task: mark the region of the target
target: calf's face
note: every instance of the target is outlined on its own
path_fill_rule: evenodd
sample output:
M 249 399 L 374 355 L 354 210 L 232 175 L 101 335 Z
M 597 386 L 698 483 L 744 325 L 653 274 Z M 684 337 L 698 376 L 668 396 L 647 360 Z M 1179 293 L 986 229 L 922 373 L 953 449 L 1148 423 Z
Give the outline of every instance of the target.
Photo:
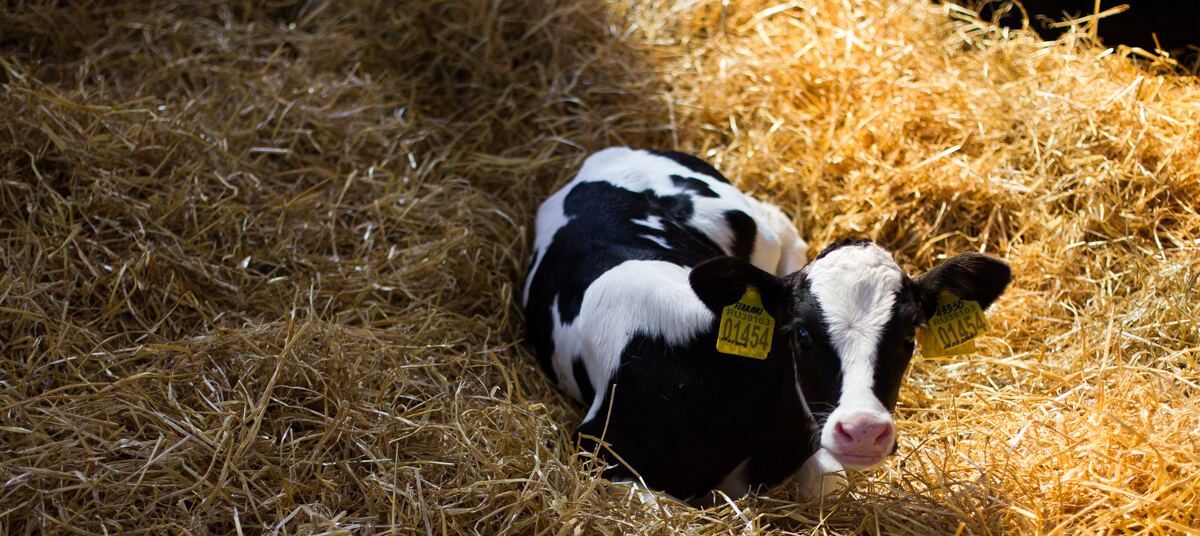
M 694 268 L 690 281 L 698 296 L 718 315 L 723 307 L 738 300 L 749 284 L 759 288 L 766 307 L 778 315 L 771 358 L 791 359 L 795 363 L 796 386 L 818 429 L 813 431 L 819 445 L 847 468 L 861 470 L 878 466 L 897 446 L 893 413 L 903 375 L 913 354 L 915 330 L 933 314 L 939 294 L 945 290 L 964 300 L 976 301 L 985 310 L 1004 291 L 1011 278 L 1009 267 L 997 258 L 970 253 L 957 256 L 913 279 L 906 275 L 883 248 L 869 241 L 836 243 L 801 270 L 781 279 L 734 258 L 713 259 Z

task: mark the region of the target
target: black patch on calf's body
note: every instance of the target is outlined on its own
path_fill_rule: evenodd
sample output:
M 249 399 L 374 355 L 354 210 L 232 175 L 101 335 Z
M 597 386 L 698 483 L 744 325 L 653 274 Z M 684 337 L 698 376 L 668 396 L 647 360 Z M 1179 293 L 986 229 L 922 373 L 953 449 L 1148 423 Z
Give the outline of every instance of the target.
M 674 185 L 682 189 L 688 190 L 702 197 L 716 198 L 720 196 L 710 188 L 707 183 L 699 179 L 692 177 L 685 177 L 678 175 L 671 175 L 670 178 Z
M 724 213 L 725 219 L 733 233 L 734 237 L 731 248 L 732 256 L 749 261 L 753 252 L 757 231 L 757 227 L 752 217 L 739 210 L 731 210 Z
M 581 399 L 587 401 L 593 400 L 595 396 L 595 391 L 593 387 L 582 356 L 575 356 L 572 360 L 572 374 L 581 394 Z
M 657 216 L 664 219 L 680 222 L 687 221 L 694 213 L 694 203 L 690 196 L 681 195 L 660 196 L 651 190 L 646 190 L 640 193 L 646 200 L 647 216 Z
M 717 170 L 712 165 L 705 161 L 692 155 L 676 151 L 666 151 L 648 150 L 650 154 L 670 159 L 683 166 L 691 171 L 709 176 L 725 183 L 731 182 Z
M 581 424 L 578 434 L 602 439 L 652 487 L 682 498 L 706 494 L 743 461 L 750 459 L 746 467 L 747 484 L 752 487 L 775 485 L 792 475 L 815 450 L 806 427 L 807 417 L 794 387 L 794 367 L 786 350 L 773 349 L 766 361 L 723 354 L 715 350 L 716 321 L 699 339 L 684 347 L 671 346 L 658 337 L 635 335 L 621 354 L 621 364 L 609 386 L 615 385 L 615 402 L 608 392 L 594 418 Z M 614 467 L 604 475 L 612 480 L 631 476 L 631 472 L 602 448 L 599 455 Z M 581 449 L 596 450 L 595 443 L 581 436 Z

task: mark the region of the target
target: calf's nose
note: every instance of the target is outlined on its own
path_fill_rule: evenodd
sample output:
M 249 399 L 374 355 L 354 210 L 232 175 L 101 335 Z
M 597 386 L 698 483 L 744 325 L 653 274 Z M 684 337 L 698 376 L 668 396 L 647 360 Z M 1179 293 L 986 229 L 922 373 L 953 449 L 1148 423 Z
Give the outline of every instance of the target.
M 848 416 L 836 422 L 834 428 L 834 436 L 837 446 L 842 452 L 867 455 L 884 455 L 890 453 L 893 447 L 895 435 L 894 426 L 890 419 L 884 418 L 868 413 L 859 413 Z

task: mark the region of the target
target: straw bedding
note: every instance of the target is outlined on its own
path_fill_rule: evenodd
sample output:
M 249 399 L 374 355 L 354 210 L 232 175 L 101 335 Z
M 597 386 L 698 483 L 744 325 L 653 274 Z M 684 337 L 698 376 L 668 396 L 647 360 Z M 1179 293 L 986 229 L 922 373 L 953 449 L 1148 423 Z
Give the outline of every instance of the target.
M 374 534 L 663 534 L 1196 534 L 1200 525 L 1200 214 L 1200 87 L 1163 57 L 1100 49 L 1078 30 L 1052 43 L 982 24 L 960 9 L 911 0 L 594 2 L 313 0 L 302 2 L 8 2 L 0 13 L 0 344 L 0 533 Z M 570 176 L 588 152 L 618 144 L 686 150 L 707 157 L 742 187 L 785 207 L 815 247 L 851 235 L 880 240 L 913 272 L 961 250 L 986 251 L 1011 260 L 1018 279 L 989 315 L 994 328 L 971 357 L 916 360 L 900 398 L 900 454 L 842 495 L 806 504 L 791 486 L 705 510 L 653 506 L 609 492 L 568 438 L 582 411 L 557 392 L 523 346 L 519 294 L 535 205 Z

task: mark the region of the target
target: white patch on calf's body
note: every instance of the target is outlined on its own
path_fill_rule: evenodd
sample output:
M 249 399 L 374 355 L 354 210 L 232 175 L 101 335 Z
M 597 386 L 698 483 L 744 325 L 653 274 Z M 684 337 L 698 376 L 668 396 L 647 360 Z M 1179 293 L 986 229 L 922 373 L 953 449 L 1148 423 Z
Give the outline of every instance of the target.
M 653 242 L 661 247 L 669 250 L 670 246 L 664 238 L 659 236 L 649 235 L 639 235 L 639 239 L 640 238 Z
M 752 263 L 777 276 L 782 277 L 801 269 L 807 262 L 808 245 L 800 236 L 795 226 L 782 210 L 772 204 L 751 199 L 760 207 L 761 217 L 755 219 L 767 225 L 761 225 L 756 240 L 755 250 L 756 254 L 761 250 L 777 252 L 773 255 L 767 254 L 756 262 L 752 259 Z M 764 237 L 767 235 L 761 227 L 769 230 L 773 240 Z
M 732 198 L 703 198 L 698 196 L 693 198 L 693 214 L 687 223 L 717 244 L 726 255 L 731 255 L 735 236 L 725 217 L 725 212 L 732 210 L 740 210 L 744 208 L 743 203 L 738 203 Z
M 661 217 L 655 215 L 651 215 L 643 220 L 633 220 L 632 223 L 658 231 L 664 231 L 665 229 Z
M 577 336 L 570 336 L 570 325 L 564 325 L 559 314 L 558 300 L 557 296 L 551 303 L 550 310 L 553 329 L 554 350 L 552 358 L 553 367 L 557 383 L 574 399 L 582 402 L 582 390 L 575 380 L 573 373 L 573 361 L 575 356 L 582 356 L 582 339 Z M 558 337 L 561 332 L 564 336 Z M 559 326 L 566 326 L 564 329 Z
M 556 192 L 539 206 L 535 222 L 534 258 L 531 263 L 522 294 L 522 305 L 527 307 L 531 284 L 541 265 L 542 261 L 558 230 L 566 225 L 569 220 L 565 215 L 564 202 L 569 191 L 565 188 Z
M 811 499 L 829 495 L 845 488 L 848 483 L 843 466 L 826 449 L 821 448 L 805 461 L 795 478 L 805 497 Z
M 631 260 L 620 264 L 601 275 L 585 291 L 579 316 L 570 324 L 562 324 L 555 307 L 553 339 L 555 343 L 553 365 L 559 381 L 574 398 L 581 399 L 580 390 L 575 383 L 572 372 L 572 358 L 577 355 L 582 357 L 597 400 L 605 396 L 608 383 L 619 365 L 621 354 L 634 334 L 662 337 L 667 344 L 686 345 L 701 331 L 709 327 L 715 315 L 692 292 L 688 279 L 690 269 L 664 261 Z M 590 420 L 600 405 L 595 401 L 580 401 L 593 404 L 585 421 Z

